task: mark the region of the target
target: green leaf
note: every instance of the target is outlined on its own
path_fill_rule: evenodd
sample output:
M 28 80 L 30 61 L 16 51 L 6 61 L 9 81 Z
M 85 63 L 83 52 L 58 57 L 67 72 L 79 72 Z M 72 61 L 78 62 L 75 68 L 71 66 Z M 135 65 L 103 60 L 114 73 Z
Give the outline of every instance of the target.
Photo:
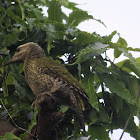
M 113 31 L 109 36 L 105 36 L 101 37 L 103 38 L 103 41 L 101 42 L 105 43 L 103 44 L 110 43 L 112 39 L 114 36 L 115 34 L 116 36 L 117 31 Z M 112 43 L 111 44 L 112 46 Z
M 105 45 L 99 42 L 96 42 L 96 43 L 88 45 L 86 48 L 84 48 L 78 56 L 78 57 L 75 63 L 74 64 L 83 62 L 89 59 L 95 57 L 93 56 L 97 56 L 106 51 L 107 47 L 107 45 Z
M 104 127 L 96 125 L 93 125 L 89 126 L 89 131 L 88 129 L 90 136 L 89 140 L 98 140 L 96 139 L 101 140 L 110 140 L 109 135 L 106 131 Z
M 92 75 L 88 78 L 84 78 L 82 81 L 82 85 L 83 83 L 84 88 L 86 91 L 89 97 L 90 102 L 93 108 L 94 108 L 98 111 L 99 111 L 98 100 L 96 95 L 96 91 L 94 87 L 94 75 Z
M 117 66 L 122 67 L 122 69 L 128 72 L 128 73 L 133 72 L 139 77 L 140 77 L 140 58 L 135 59 L 130 52 L 129 53 L 127 48 L 120 47 L 117 49 L 124 53 L 124 56 L 128 57 L 130 59 L 126 59 L 116 64 Z
M 49 55 L 51 50 L 51 49 L 55 47 L 49 43 L 51 42 L 49 42 L 47 47 L 47 51 Z
M 2 46 L 5 47 L 5 46 L 9 46 L 15 42 L 19 40 L 18 39 L 19 32 L 17 31 L 18 32 L 14 32 L 10 34 L 8 34 L 2 37 L 3 38 L 2 42 Z M 0 38 L 0 40 L 1 40 L 1 39 Z
M 0 18 L 1 16 L 0 21 L 0 25 L 2 24 L 3 18 L 7 15 L 5 14 L 6 12 L 4 8 L 0 6 Z
M 98 38 L 93 34 L 92 34 L 85 32 L 79 32 L 76 37 L 76 39 L 72 42 L 81 43 L 85 43 L 83 44 L 88 43 L 92 43 L 96 42 Z
M 76 10 L 72 12 L 69 16 L 68 21 L 68 25 L 71 26 L 77 26 L 82 22 L 89 19 L 93 19 L 94 18 L 90 15 L 87 15 L 89 14 L 85 11 L 80 10 Z
M 95 19 L 94 17 L 94 20 L 102 24 L 103 25 L 105 26 L 103 27 L 108 27 L 103 23 L 105 22 L 103 22 L 99 19 Z
M 41 12 L 43 11 L 41 11 L 32 4 L 26 3 L 27 2 L 23 3 L 26 9 L 27 12 L 28 10 L 28 14 L 31 13 L 33 14 L 29 16 L 34 16 L 32 17 L 39 19 L 37 20 L 42 20 L 43 18 L 43 14 Z
M 55 26 L 52 24 L 47 24 L 49 25 L 44 25 L 43 28 L 43 30 L 47 31 L 46 32 L 46 36 L 47 36 L 45 41 L 49 42 L 49 43 L 56 38 L 56 34 L 54 33 L 56 33 Z
M 68 34 L 69 36 L 69 34 L 73 36 L 74 36 L 78 33 L 78 29 L 75 27 L 68 27 L 65 32 L 67 33 L 65 34 Z
M 11 72 L 10 71 L 6 80 L 6 84 L 8 85 L 12 85 L 14 80 L 14 79 Z
M 133 117 L 130 121 L 126 131 L 130 133 L 130 136 L 134 137 L 136 140 L 139 140 L 140 139 L 140 135 L 139 130 L 140 132 L 139 125 L 138 127 L 134 121 L 134 115 Z M 125 113 L 126 115 L 126 112 Z M 128 117 L 128 116 L 127 115 L 127 117 Z
M 0 136 L 0 140 L 22 140 L 13 134 L 11 133 L 10 133 L 6 133 L 4 136 Z
M 27 134 L 29 134 L 29 131 L 30 133 L 32 129 L 36 124 L 37 123 L 36 116 L 38 112 L 37 108 L 35 106 L 34 111 L 34 115 L 32 119 L 31 118 L 31 123 L 28 128 L 28 132 L 24 132 L 26 133 L 20 135 L 20 138 L 23 139 L 24 139 Z
M 62 15 L 61 6 L 59 2 L 60 1 L 52 0 L 51 2 L 50 0 L 48 12 L 49 18 L 48 16 L 49 20 L 53 21 L 62 22 Z
M 67 106 L 62 105 L 61 104 L 60 109 L 59 111 L 64 113 L 70 108 Z
M 18 84 L 16 80 L 15 80 L 14 84 L 16 89 L 20 95 L 21 98 L 25 97 L 25 95 L 27 92 L 26 88 L 21 86 L 22 85 Z
M 131 51 L 135 51 L 140 52 L 140 48 L 136 48 L 128 47 L 127 49 Z
M 140 57 L 139 57 L 135 59 L 138 64 L 140 64 Z
M 115 64 L 117 66 L 123 70 L 126 71 L 126 72 L 131 73 L 132 71 L 128 66 L 127 67 L 125 67 L 125 63 L 128 63 L 128 62 L 125 61 L 129 61 L 129 59 L 126 59 Z M 129 63 L 131 63 L 129 62 Z M 128 65 L 128 64 L 127 65 Z
M 95 109 L 91 109 L 90 113 L 89 113 L 88 117 L 91 121 L 90 120 L 90 125 L 93 124 L 97 123 L 98 119 L 98 115 L 96 110 Z
M 129 51 L 128 53 L 128 49 L 123 47 L 119 47 L 118 49 L 123 52 L 124 56 L 128 57 L 132 65 L 133 64 L 136 68 L 140 69 L 140 64 L 137 63 L 135 59 Z
M 113 96 L 112 97 L 112 101 L 111 99 L 112 102 L 111 103 L 112 105 L 115 109 L 118 114 L 119 112 L 119 111 L 123 109 L 124 102 L 122 98 L 119 96 L 115 95 Z M 113 115 L 113 114 L 112 113 L 112 115 Z
M 117 45 L 115 49 L 114 47 L 114 57 L 117 58 L 122 54 L 122 52 L 118 50 Z
M 116 65 L 119 67 L 123 70 L 129 73 L 134 72 L 139 78 L 140 76 L 140 72 L 139 68 L 137 68 L 132 64 L 134 63 L 131 63 L 129 59 L 126 59 L 122 61 L 115 64 Z M 138 66 L 140 63 L 140 57 L 138 58 L 135 59 L 135 60 Z
M 12 12 L 11 8 L 8 8 L 6 12 L 9 17 L 10 17 L 15 21 L 17 22 L 15 23 L 23 24 L 21 25 L 27 26 L 24 20 L 23 20 L 17 15 L 13 12 Z
M 130 104 L 134 105 L 136 101 L 135 100 L 135 99 L 130 93 L 128 89 L 126 89 L 125 84 L 121 81 L 117 80 L 114 76 L 113 78 L 113 75 L 103 74 L 99 76 L 103 79 L 103 80 L 108 88 L 109 88 L 111 92 L 115 93 Z
M 28 127 L 28 131 L 32 131 L 30 130 L 34 127 L 32 126 L 35 126 L 37 122 L 36 117 L 36 116 L 38 112 L 37 108 L 35 106 L 34 111 L 34 115 L 31 121 L 31 125 Z
M 114 118 L 112 121 L 114 122 L 112 124 L 114 129 L 120 128 L 123 129 L 125 125 L 129 115 L 130 115 L 130 113 L 132 110 L 132 108 L 126 104 L 122 105 L 125 106 L 119 111 L 119 115 L 118 113 L 117 117 L 115 113 Z M 127 132 L 133 137 L 137 140 L 139 140 L 140 138 L 139 128 L 134 121 L 134 117 L 133 115 L 129 121 L 129 123 L 126 129 L 126 133 Z
M 73 10 L 77 10 L 79 8 L 75 7 L 77 4 L 72 2 L 70 2 L 67 0 L 55 0 L 59 2 L 60 2 L 61 5 L 65 6 L 65 7 Z
M 105 123 L 109 123 L 110 121 L 109 115 L 108 114 L 105 110 L 105 109 L 100 106 L 102 105 L 99 105 L 99 112 L 95 111 L 95 109 L 91 109 L 91 110 L 88 116 L 90 120 L 91 120 L 89 125 L 96 124 L 101 123 L 99 122 Z
M 133 76 L 134 77 L 130 77 L 128 82 L 129 88 L 131 95 L 132 95 L 136 98 L 138 95 L 138 89 L 139 85 L 138 80 L 137 78 Z
M 117 63 L 115 63 L 115 65 L 121 68 L 123 67 L 124 62 L 125 62 L 129 59 L 126 59 Z
M 122 54 L 122 51 L 119 50 L 118 47 L 123 47 L 127 48 L 127 44 L 128 45 L 126 41 L 127 40 L 122 39 L 124 38 L 119 37 L 119 38 L 114 49 L 114 57 L 117 58 Z
M 140 76 L 140 68 L 135 67 L 130 61 L 131 60 L 128 60 L 124 62 L 123 65 L 125 67 L 129 69 L 128 73 L 129 72 L 134 72 L 139 78 Z
M 129 53 L 127 48 L 124 48 L 120 47 L 122 48 L 119 47 L 118 49 L 123 52 L 124 56 L 128 57 L 130 59 L 124 62 L 126 63 L 123 63 L 123 67 L 124 66 L 128 68 L 134 72 L 136 73 L 134 74 L 137 74 L 140 78 L 140 71 L 139 73 L 140 69 L 140 64 L 139 62 L 138 64 L 139 60 L 138 58 L 136 62 L 136 60 L 132 55 L 130 52 Z
M 127 48 L 128 44 L 127 44 L 126 40 L 120 37 L 119 38 L 117 42 L 117 43 L 126 48 Z
M 5 12 L 5 8 L 4 8 L 0 6 L 0 11 L 4 13 Z M 4 14 L 4 16 L 5 16 L 5 15 Z
M 21 10 L 22 20 L 24 20 L 25 14 L 24 16 L 24 11 L 22 7 L 21 2 L 22 1 L 18 0 L 17 1 Z

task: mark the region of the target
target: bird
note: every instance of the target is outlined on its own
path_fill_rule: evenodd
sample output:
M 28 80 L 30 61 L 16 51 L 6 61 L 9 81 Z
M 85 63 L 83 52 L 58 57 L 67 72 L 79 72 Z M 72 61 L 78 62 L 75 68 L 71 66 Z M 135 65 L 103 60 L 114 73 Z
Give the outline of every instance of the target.
M 61 64 L 53 59 L 49 57 L 46 57 L 46 55 L 44 51 L 38 44 L 33 42 L 29 42 L 18 47 L 17 48 L 14 55 L 11 59 L 7 64 L 19 63 L 23 63 L 24 65 L 23 69 L 24 69 L 25 78 L 31 89 L 33 93 L 37 96 L 43 93 L 51 94 L 55 92 L 59 92 L 58 93 L 57 97 L 61 99 L 61 105 L 66 105 L 77 113 L 77 117 L 79 121 L 80 126 L 84 131 L 85 127 L 85 123 L 84 120 L 83 111 L 85 110 L 85 106 L 88 101 L 89 103 L 89 98 L 87 94 L 84 90 L 83 87 L 79 81 L 71 75 L 65 67 Z

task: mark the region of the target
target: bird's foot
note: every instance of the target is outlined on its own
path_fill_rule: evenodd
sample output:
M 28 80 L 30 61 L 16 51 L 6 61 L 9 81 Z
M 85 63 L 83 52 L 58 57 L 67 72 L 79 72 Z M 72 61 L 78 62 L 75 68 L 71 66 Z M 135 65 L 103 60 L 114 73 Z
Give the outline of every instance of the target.
M 37 95 L 36 99 L 31 105 L 31 109 L 35 108 L 33 107 L 36 106 L 36 103 L 39 99 L 41 103 L 41 99 L 43 96 L 47 96 L 47 95 L 51 96 L 52 95 L 48 92 L 43 92 L 45 93 L 42 93 L 38 95 Z M 42 101 L 44 99 L 43 97 Z
M 40 111 L 41 108 L 47 110 L 56 110 L 57 108 L 56 100 L 54 96 L 51 94 L 47 92 L 40 94 L 37 96 L 35 101 L 33 102 L 31 107 L 32 107 L 36 106 Z

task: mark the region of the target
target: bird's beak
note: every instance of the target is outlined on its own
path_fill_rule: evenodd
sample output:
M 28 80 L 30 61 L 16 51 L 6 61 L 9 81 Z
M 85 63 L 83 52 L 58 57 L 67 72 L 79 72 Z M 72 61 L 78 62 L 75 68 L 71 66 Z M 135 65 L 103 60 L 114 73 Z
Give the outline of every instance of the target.
M 12 59 L 9 61 L 4 65 L 2 66 L 6 66 L 13 63 L 12 60 Z
M 10 64 L 16 63 L 17 62 L 17 58 L 13 56 L 11 59 L 12 60 L 10 60 L 3 66 L 6 66 Z
M 5 56 L 5 57 L 9 55 L 8 54 L 2 53 L 0 53 L 0 55 Z M 10 61 L 12 60 L 9 61 L 4 65 L 2 67 L 7 65 L 11 63 Z
M 11 60 L 8 61 L 4 66 L 15 63 L 21 63 L 22 61 L 23 60 L 19 59 L 19 55 L 15 54 L 14 55 L 11 59 Z

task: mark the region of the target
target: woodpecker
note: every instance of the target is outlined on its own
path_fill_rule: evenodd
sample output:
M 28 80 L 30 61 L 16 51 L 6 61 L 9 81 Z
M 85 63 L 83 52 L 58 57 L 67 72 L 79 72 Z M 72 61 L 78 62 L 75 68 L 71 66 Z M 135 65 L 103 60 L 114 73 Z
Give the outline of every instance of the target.
M 88 102 L 88 96 L 84 90 L 82 86 L 78 81 L 78 80 L 73 77 L 63 65 L 56 61 L 51 58 L 47 58 L 44 51 L 38 44 L 31 42 L 29 42 L 18 47 L 14 55 L 10 61 L 6 64 L 19 63 L 23 63 L 24 65 L 24 72 L 27 82 L 35 95 L 37 96 L 43 93 L 50 94 L 54 93 L 54 92 L 58 93 L 57 98 L 61 99 L 61 105 L 66 105 L 68 106 L 77 113 L 77 118 L 78 116 L 80 126 L 84 129 L 85 127 L 84 121 L 83 112 L 84 111 L 86 102 Z

